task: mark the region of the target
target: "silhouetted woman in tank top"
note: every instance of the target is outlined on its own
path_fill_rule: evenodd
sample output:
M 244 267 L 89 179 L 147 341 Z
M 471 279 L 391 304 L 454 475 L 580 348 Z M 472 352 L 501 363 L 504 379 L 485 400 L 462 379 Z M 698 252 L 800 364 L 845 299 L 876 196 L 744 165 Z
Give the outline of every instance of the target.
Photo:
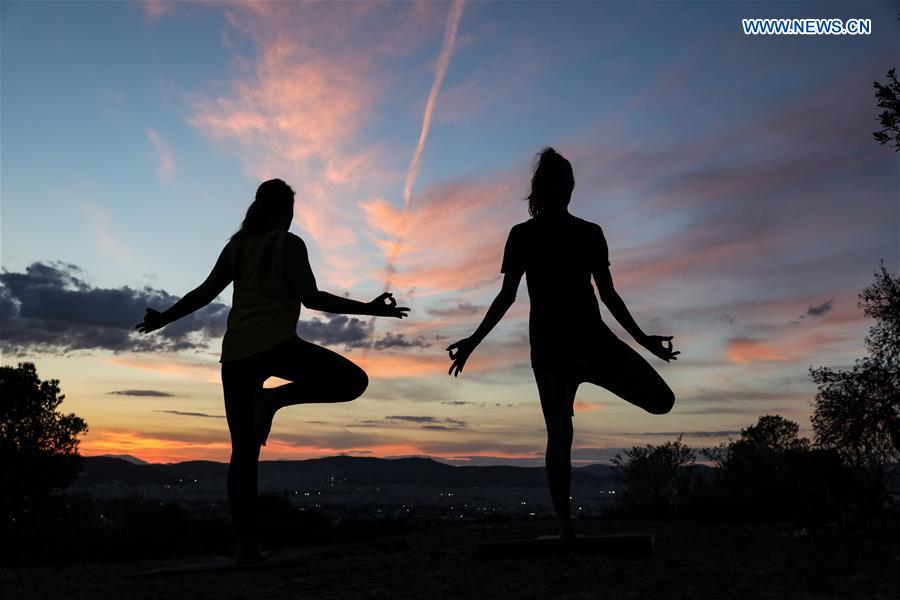
M 471 354 L 513 304 L 521 278 L 525 274 L 531 304 L 529 326 L 532 364 L 548 435 L 545 459 L 549 488 L 563 538 L 575 536 L 570 511 L 571 448 L 573 436 L 572 416 L 577 387 L 583 382 L 593 383 L 654 414 L 664 414 L 671 410 L 675 399 L 672 391 L 650 364 L 629 346 L 617 338 L 603 322 L 591 281 L 592 276 L 602 300 L 616 319 L 635 340 L 653 354 L 666 361 L 676 359 L 670 336 L 647 335 L 636 324 L 613 285 L 606 241 L 600 226 L 576 217 L 567 211 L 575 181 L 571 163 L 551 148 L 546 148 L 539 156 L 534 169 L 528 203 L 531 219 L 512 227 L 506 243 L 501 270 L 504 275 L 502 288 L 473 335 L 448 346 L 452 375 L 458 376 Z
M 234 283 L 233 300 L 222 345 L 221 372 L 227 421 L 231 437 L 232 451 L 227 480 L 228 496 L 237 538 L 236 557 L 237 562 L 252 562 L 262 559 L 255 537 L 255 509 L 257 493 L 257 464 L 261 445 L 265 445 L 275 411 L 292 404 L 347 402 L 359 397 L 369 384 L 366 373 L 352 362 L 336 353 L 298 338 L 296 331 L 301 305 L 326 312 L 403 318 L 409 309 L 396 306 L 391 294 L 385 293 L 367 304 L 318 290 L 309 262 L 305 242 L 288 230 L 293 218 L 294 192 L 282 179 L 272 179 L 261 184 L 240 228 L 223 249 L 212 271 L 205 281 L 163 313 L 148 307 L 143 322 L 135 326 L 144 333 L 158 329 L 205 306 L 218 296 L 229 283 Z M 263 389 L 263 382 L 271 375 L 291 382 L 278 387 Z

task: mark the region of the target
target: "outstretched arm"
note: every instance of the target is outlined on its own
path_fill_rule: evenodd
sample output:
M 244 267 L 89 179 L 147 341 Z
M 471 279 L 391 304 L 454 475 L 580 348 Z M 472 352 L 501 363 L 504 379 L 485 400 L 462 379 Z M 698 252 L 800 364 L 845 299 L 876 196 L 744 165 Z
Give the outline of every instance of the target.
M 392 293 L 385 292 L 369 302 L 363 302 L 335 295 L 321 290 L 318 290 L 303 299 L 303 304 L 308 308 L 325 312 L 343 314 L 379 316 L 402 318 L 406 316 L 410 309 L 406 307 L 398 307 Z
M 148 307 L 143 322 L 135 326 L 142 334 L 158 329 L 191 313 L 207 305 L 219 295 L 232 280 L 229 254 L 227 245 L 221 252 L 213 269 L 205 281 L 196 288 L 189 292 L 171 307 L 163 312 Z
M 386 292 L 369 302 L 362 302 L 333 294 L 318 289 L 310 264 L 306 247 L 302 240 L 295 236 L 289 236 L 287 247 L 288 264 L 292 265 L 291 278 L 291 283 L 298 290 L 303 305 L 310 309 L 331 313 L 382 316 L 401 318 L 406 316 L 410 308 L 398 307 L 391 293 Z
M 666 361 L 677 360 L 678 351 L 673 351 L 672 336 L 646 335 L 636 323 L 627 308 L 624 302 L 614 287 L 611 274 L 608 268 L 594 270 L 593 275 L 601 299 L 616 319 L 629 334 L 640 344 L 656 356 Z
M 502 287 L 476 331 L 469 337 L 459 341 L 447 347 L 452 363 L 448 373 L 457 377 L 462 371 L 466 362 L 473 351 L 499 322 L 515 301 L 517 291 L 523 272 L 507 272 L 504 276 Z

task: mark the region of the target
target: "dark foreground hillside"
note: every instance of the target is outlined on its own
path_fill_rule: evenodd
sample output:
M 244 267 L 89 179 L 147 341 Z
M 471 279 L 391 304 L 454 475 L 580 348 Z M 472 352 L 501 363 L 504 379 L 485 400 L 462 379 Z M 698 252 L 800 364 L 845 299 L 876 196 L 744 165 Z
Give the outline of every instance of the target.
M 206 598 L 220 600 L 234 598 L 396 599 L 401 598 L 454 599 L 481 598 L 645 598 L 654 600 L 768 598 L 889 600 L 895 597 L 900 585 L 900 546 L 895 526 L 879 526 L 870 531 L 814 532 L 809 536 L 794 537 L 789 527 L 776 525 L 657 523 L 588 523 L 584 528 L 588 533 L 649 532 L 656 534 L 658 551 L 652 555 L 575 555 L 506 559 L 481 559 L 473 555 L 477 541 L 538 536 L 552 529 L 550 521 L 461 524 L 410 533 L 400 538 L 298 549 L 295 565 L 249 571 L 178 574 L 146 576 L 138 573 L 163 566 L 182 564 L 183 559 L 99 565 L 5 569 L 0 576 L 0 597 L 88 599 L 101 598 Z

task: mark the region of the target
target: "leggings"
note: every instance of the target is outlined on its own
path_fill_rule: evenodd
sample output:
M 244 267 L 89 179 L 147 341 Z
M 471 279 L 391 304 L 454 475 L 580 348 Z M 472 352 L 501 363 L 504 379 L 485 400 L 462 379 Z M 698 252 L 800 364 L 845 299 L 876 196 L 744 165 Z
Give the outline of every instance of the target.
M 611 335 L 608 341 L 604 340 L 603 357 L 590 361 L 578 361 L 562 367 L 535 365 L 534 372 L 545 417 L 552 416 L 573 416 L 575 396 L 579 385 L 586 382 L 600 386 L 629 402 L 653 414 L 665 414 L 671 410 L 675 401 L 674 393 L 658 373 L 641 355 L 620 339 Z
M 572 418 L 576 393 L 580 383 L 587 382 L 601 386 L 625 400 L 653 414 L 664 414 L 670 411 L 675 401 L 674 393 L 650 364 L 631 347 L 614 336 L 610 336 L 608 342 L 604 342 L 602 359 L 594 361 L 575 361 L 571 364 L 556 366 L 533 365 L 548 436 L 545 459 L 547 477 L 551 495 L 557 515 L 564 522 L 568 522 L 570 513 L 571 446 L 573 439 Z
M 327 349 L 295 337 L 282 342 L 267 350 L 243 359 L 222 362 L 221 370 L 225 407 L 232 448 L 227 481 L 228 498 L 236 535 L 243 538 L 254 536 L 257 490 L 257 471 L 260 448 L 254 422 L 254 402 L 259 400 L 264 381 L 272 375 L 291 382 L 267 391 L 273 403 L 273 410 L 292 404 L 344 402 L 358 398 L 368 386 L 368 377 L 362 369 L 349 360 Z

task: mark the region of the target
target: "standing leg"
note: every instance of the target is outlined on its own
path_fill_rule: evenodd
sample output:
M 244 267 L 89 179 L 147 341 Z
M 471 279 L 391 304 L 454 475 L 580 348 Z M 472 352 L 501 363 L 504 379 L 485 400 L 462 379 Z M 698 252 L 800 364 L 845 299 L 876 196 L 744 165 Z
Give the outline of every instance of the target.
M 563 538 L 574 538 L 574 526 L 572 522 L 570 506 L 571 450 L 573 438 L 572 408 L 578 385 L 576 378 L 550 371 L 535 370 L 535 375 L 548 436 L 545 458 L 546 470 L 551 497 L 560 527 L 560 533 Z
M 255 389 L 262 383 L 252 360 L 227 361 L 222 363 L 222 379 L 227 421 L 231 438 L 232 452 L 228 470 L 227 483 L 228 498 L 236 535 L 236 561 L 241 562 L 253 562 L 263 559 L 256 541 L 255 520 L 257 489 L 257 471 L 259 452 L 254 425 L 253 402 Z
M 265 445 L 274 415 L 277 410 L 289 405 L 315 403 L 332 403 L 352 401 L 362 395 L 368 385 L 368 377 L 360 367 L 337 353 L 298 338 L 293 338 L 264 353 L 260 359 L 260 364 L 264 365 L 266 376 L 272 375 L 291 382 L 277 387 L 259 390 L 256 397 L 257 407 L 256 418 L 259 443 Z
M 601 386 L 625 400 L 653 414 L 661 415 L 670 412 L 675 402 L 675 394 L 653 367 L 639 354 L 627 344 L 617 338 L 613 338 L 610 342 L 601 363 L 589 369 L 583 376 L 582 380 Z

